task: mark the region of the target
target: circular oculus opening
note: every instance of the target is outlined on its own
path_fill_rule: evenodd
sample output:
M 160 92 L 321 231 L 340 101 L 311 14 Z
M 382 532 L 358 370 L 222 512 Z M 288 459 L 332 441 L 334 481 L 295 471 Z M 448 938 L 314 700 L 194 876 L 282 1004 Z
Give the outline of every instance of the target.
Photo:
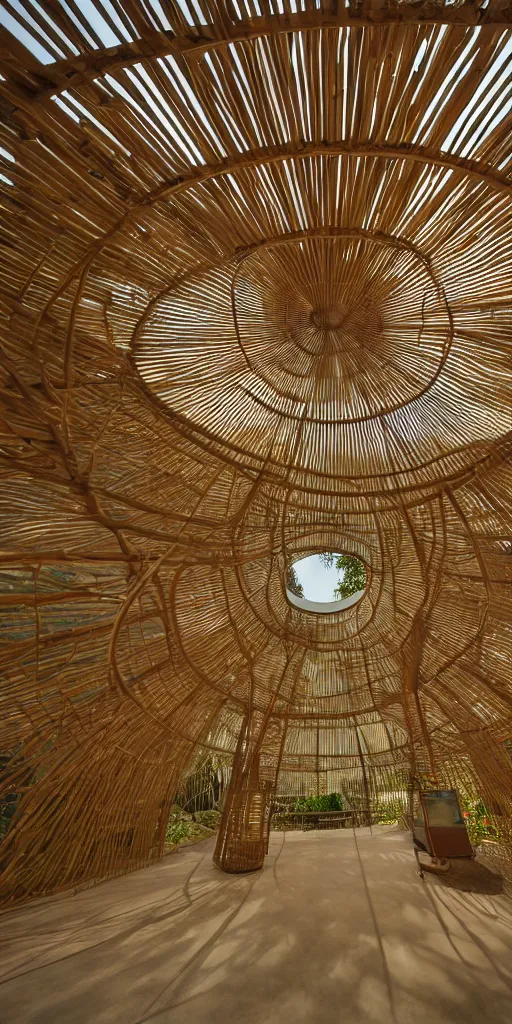
M 365 564 L 358 557 L 337 552 L 324 552 L 297 559 L 288 566 L 286 576 L 286 589 L 288 598 L 292 604 L 304 610 L 321 612 L 325 613 L 342 610 L 351 606 L 359 601 L 365 591 L 367 582 L 367 572 Z

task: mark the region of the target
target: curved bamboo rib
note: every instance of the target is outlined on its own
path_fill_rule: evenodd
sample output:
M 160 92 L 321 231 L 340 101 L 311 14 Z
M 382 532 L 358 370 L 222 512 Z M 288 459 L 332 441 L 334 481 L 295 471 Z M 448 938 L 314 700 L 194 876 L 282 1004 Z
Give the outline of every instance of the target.
M 406 808 L 411 778 L 428 771 L 469 799 L 483 798 L 505 857 L 511 858 L 511 716 L 512 394 L 512 195 L 509 91 L 512 44 L 506 4 L 361 4 L 273 14 L 264 1 L 243 16 L 213 0 L 202 19 L 186 2 L 143 7 L 135 0 L 110 0 L 87 30 L 56 4 L 48 14 L 23 0 L 16 10 L 20 39 L 5 33 L 2 71 L 1 176 L 6 216 L 5 255 L 0 272 L 1 345 L 0 572 L 2 702 L 3 896 L 16 901 L 142 865 L 163 854 L 168 812 L 183 780 L 209 756 L 218 757 L 231 780 L 215 861 L 226 870 L 251 870 L 263 860 L 269 805 L 274 797 L 340 791 L 365 820 L 379 802 Z M 288 601 L 285 578 L 290 560 L 320 551 L 345 551 L 368 565 L 368 586 L 352 606 L 320 614 Z
M 336 142 L 307 143 L 300 141 L 296 148 L 286 142 L 282 147 L 266 147 L 260 152 L 244 153 L 216 165 L 210 165 L 164 184 L 144 199 L 142 205 L 151 205 L 214 178 L 250 168 L 296 158 L 306 158 L 324 155 L 368 157 L 388 159 L 408 160 L 422 164 L 432 165 L 452 171 L 459 171 L 478 181 L 482 181 L 506 195 L 510 195 L 512 191 L 512 180 L 477 162 L 453 155 L 448 155 L 425 147 L 413 146 L 374 145 L 370 143 Z
M 463 2 L 456 5 L 396 1 L 383 6 L 370 0 L 359 0 L 358 4 L 346 4 L 333 11 L 331 5 L 323 2 L 314 10 L 289 11 L 283 15 L 276 14 L 269 3 L 259 2 L 258 7 L 262 14 L 251 17 L 249 23 L 241 17 L 228 26 L 224 19 L 222 25 L 205 24 L 194 21 L 194 12 L 190 10 L 189 29 L 177 24 L 174 31 L 152 31 L 149 22 L 143 39 L 109 48 L 109 54 L 87 51 L 76 58 L 60 61 L 45 70 L 44 74 L 51 82 L 36 93 L 37 99 L 42 100 L 79 85 L 90 75 L 103 75 L 135 65 L 144 57 L 160 57 L 203 53 L 220 45 L 287 33 L 313 30 L 326 27 L 341 28 L 376 26 L 397 23 L 426 26 L 451 25 L 463 27 L 480 26 L 509 27 L 512 22 L 510 5 L 491 3 L 484 7 L 483 3 Z

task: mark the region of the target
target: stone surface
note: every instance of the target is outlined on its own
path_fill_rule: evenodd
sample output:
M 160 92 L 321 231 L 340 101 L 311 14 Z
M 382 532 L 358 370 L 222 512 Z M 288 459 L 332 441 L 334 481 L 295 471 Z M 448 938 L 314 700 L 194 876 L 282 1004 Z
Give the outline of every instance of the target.
M 444 889 L 428 878 L 419 880 L 408 834 L 377 828 L 371 836 L 368 830 L 273 834 L 264 870 L 248 876 L 226 876 L 212 866 L 213 839 L 174 854 L 153 867 L 94 887 L 77 895 L 52 898 L 4 914 L 0 919 L 4 948 L 1 962 L 0 1019 L 3 1024 L 246 1024 L 470 1024 L 508 1024 L 512 1018 L 512 905 L 506 896 L 485 896 Z

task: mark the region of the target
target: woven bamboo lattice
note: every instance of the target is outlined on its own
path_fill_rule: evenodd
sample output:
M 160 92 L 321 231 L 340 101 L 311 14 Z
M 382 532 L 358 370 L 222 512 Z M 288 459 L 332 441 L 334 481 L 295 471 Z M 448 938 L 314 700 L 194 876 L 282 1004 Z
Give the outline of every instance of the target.
M 200 751 L 235 757 L 215 861 L 230 871 L 261 866 L 271 795 L 342 792 L 366 805 L 406 795 L 411 778 L 423 771 L 486 803 L 505 856 L 512 850 L 511 708 L 512 532 L 512 308 L 511 5 L 505 3 L 290 0 L 113 0 L 95 3 L 6 1 L 1 57 L 3 252 L 1 279 L 2 512 L 0 545 L 3 790 L 18 803 L 2 847 L 3 898 L 22 899 L 140 866 L 162 854 L 169 807 Z M 323 550 L 355 554 L 369 566 L 363 598 L 343 611 L 321 615 L 298 608 L 286 597 L 286 570 L 292 559 Z

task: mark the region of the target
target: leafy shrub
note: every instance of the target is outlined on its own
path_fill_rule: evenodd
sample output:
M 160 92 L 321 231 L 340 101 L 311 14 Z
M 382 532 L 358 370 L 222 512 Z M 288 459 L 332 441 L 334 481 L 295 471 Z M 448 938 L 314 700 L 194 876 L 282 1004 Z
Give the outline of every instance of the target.
M 221 817 L 220 812 L 213 810 L 196 812 L 194 816 L 185 813 L 179 807 L 175 806 L 170 816 L 166 831 L 166 844 L 177 845 L 189 841 L 193 842 L 209 837 L 218 827 Z
M 390 802 L 383 804 L 379 804 L 375 809 L 375 819 L 377 823 L 384 824 L 393 824 L 399 820 L 402 817 L 403 813 L 402 805 L 398 802 Z
M 501 838 L 499 832 L 493 823 L 490 813 L 482 800 L 476 801 L 463 800 L 463 814 L 468 834 L 472 845 L 477 846 L 483 839 L 494 840 Z
M 166 830 L 166 842 L 172 844 L 176 845 L 190 837 L 192 833 L 192 822 L 181 819 L 176 820 L 170 820 Z
M 332 811 L 344 809 L 344 802 L 340 793 L 332 793 L 328 795 L 314 796 L 303 798 L 298 798 L 292 806 L 291 810 L 300 812 L 315 811 Z
M 217 829 L 221 818 L 220 812 L 215 810 L 205 810 L 203 811 L 199 811 L 195 813 L 194 817 L 197 823 L 209 829 L 213 830 Z

